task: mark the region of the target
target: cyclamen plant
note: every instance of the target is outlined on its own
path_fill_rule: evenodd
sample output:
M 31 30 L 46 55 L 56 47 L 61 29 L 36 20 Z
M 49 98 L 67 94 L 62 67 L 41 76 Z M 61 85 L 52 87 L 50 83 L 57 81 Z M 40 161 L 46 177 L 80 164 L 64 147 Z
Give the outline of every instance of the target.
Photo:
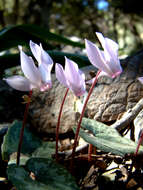
M 27 115 L 32 94 L 32 90 L 36 88 L 40 90 L 40 91 L 44 91 L 50 89 L 52 85 L 51 78 L 51 72 L 53 65 L 53 61 L 46 51 L 44 50 L 43 49 L 41 43 L 40 46 L 30 41 L 30 48 L 34 56 L 38 63 L 38 68 L 35 64 L 32 58 L 32 57 L 27 56 L 22 50 L 22 48 L 20 45 L 19 48 L 20 52 L 21 68 L 25 76 L 26 77 L 18 75 L 14 76 L 4 79 L 11 87 L 17 90 L 24 91 L 29 91 L 29 99 L 26 104 L 26 108 L 25 109 L 23 122 L 22 127 L 20 132 L 20 136 L 19 141 L 17 155 L 17 165 L 19 165 L 20 159 L 20 155 L 22 143 L 22 141 L 24 133 L 24 129 L 27 117 Z
M 56 76 L 60 83 L 66 87 L 67 89 L 61 105 L 59 113 L 58 120 L 56 128 L 56 160 L 58 160 L 58 145 L 59 133 L 60 121 L 63 107 L 67 94 L 69 90 L 69 89 L 73 92 L 76 97 L 82 96 L 86 91 L 85 81 L 85 77 L 84 73 L 80 70 L 78 69 L 78 65 L 73 61 L 65 57 L 65 71 L 63 68 L 61 64 L 56 63 L 55 72 L 56 70 Z
M 93 43 L 85 39 L 85 43 L 86 51 L 88 57 L 92 65 L 99 69 L 96 76 L 92 81 L 92 85 L 90 89 L 87 97 L 84 104 L 79 120 L 75 136 L 74 144 L 72 152 L 72 163 L 74 158 L 76 146 L 82 120 L 85 110 L 87 104 L 91 94 L 99 77 L 105 75 L 111 78 L 114 78 L 121 74 L 122 70 L 118 56 L 118 44 L 112 40 L 108 38 L 104 38 L 102 34 L 98 32 L 96 32 L 96 34 L 104 50 L 104 51 L 99 50 L 99 48 Z
M 28 108 L 30 103 L 30 99 L 32 94 L 32 89 L 36 88 L 42 91 L 48 90 L 52 86 L 51 77 L 51 70 L 53 66 L 53 62 L 50 56 L 43 49 L 41 43 L 40 46 L 30 41 L 30 48 L 32 52 L 38 63 L 38 68 L 34 63 L 33 59 L 25 54 L 22 50 L 22 46 L 19 46 L 21 63 L 21 68 L 25 76 L 26 77 L 20 76 L 14 76 L 4 79 L 10 86 L 18 90 L 23 91 L 29 91 L 29 101 L 27 102 L 23 121 L 23 125 L 21 130 L 20 137 L 17 154 L 17 165 L 19 165 L 21 147 L 25 124 L 27 116 Z M 104 38 L 101 33 L 96 33 L 97 36 L 104 50 L 102 51 L 93 43 L 86 39 L 85 40 L 85 44 L 87 55 L 90 61 L 95 67 L 99 69 L 96 76 L 92 81 L 92 85 L 90 89 L 87 97 L 83 106 L 82 110 L 76 130 L 74 144 L 72 152 L 72 160 L 73 160 L 77 143 L 78 135 L 79 135 L 80 127 L 85 110 L 87 104 L 94 87 L 97 81 L 100 76 L 105 75 L 111 78 L 114 78 L 121 74 L 122 70 L 118 56 L 118 44 L 112 40 L 108 38 Z M 60 64 L 56 63 L 55 69 L 57 80 L 58 78 L 59 82 L 67 88 L 66 92 L 61 105 L 57 124 L 56 129 L 56 161 L 58 158 L 58 139 L 60 123 L 61 116 L 64 103 L 69 89 L 74 93 L 76 97 L 82 96 L 86 92 L 85 77 L 84 73 L 79 69 L 77 64 L 73 61 L 65 57 L 65 70 Z

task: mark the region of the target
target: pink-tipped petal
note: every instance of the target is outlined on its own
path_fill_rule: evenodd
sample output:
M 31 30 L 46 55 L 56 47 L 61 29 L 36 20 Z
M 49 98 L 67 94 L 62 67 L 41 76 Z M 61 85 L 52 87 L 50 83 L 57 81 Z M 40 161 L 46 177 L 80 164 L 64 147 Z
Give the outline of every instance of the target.
M 92 44 L 91 42 L 87 41 L 88 42 L 86 46 L 88 57 L 92 64 L 100 70 L 103 72 L 99 75 L 101 76 L 101 74 L 104 75 L 106 75 L 112 78 L 116 77 L 117 76 L 122 73 L 122 68 L 120 64 L 120 62 L 118 58 L 118 44 L 112 40 L 108 38 L 104 38 L 104 37 L 101 33 L 97 32 L 96 33 L 96 34 L 104 50 L 104 52 L 100 51 L 96 46 L 97 45 Z
M 107 63 L 109 67 L 111 72 L 113 73 L 111 75 L 110 73 L 108 74 L 112 76 L 112 78 L 113 78 L 120 74 L 122 71 L 122 70 L 119 59 L 118 58 L 118 48 L 119 48 L 117 43 L 112 40 L 108 38 L 104 38 L 104 37 L 101 33 L 97 32 L 96 33 L 96 34 L 104 50 L 104 55 Z
M 20 52 L 21 66 L 23 72 L 27 79 L 29 79 L 32 83 L 37 84 L 38 87 L 41 83 L 41 76 L 39 71 L 37 67 L 36 67 L 32 58 L 28 56 L 21 50 Z
M 56 78 L 58 79 L 60 83 L 64 85 L 65 87 L 69 88 L 66 77 L 65 78 L 65 73 L 63 69 L 62 65 L 61 65 L 57 63 L 56 62 L 55 70 L 56 74 Z
M 18 75 L 10 77 L 9 77 L 5 79 L 4 80 L 13 88 L 20 91 L 30 91 L 32 88 L 30 84 L 29 80 L 22 76 L 16 76 Z

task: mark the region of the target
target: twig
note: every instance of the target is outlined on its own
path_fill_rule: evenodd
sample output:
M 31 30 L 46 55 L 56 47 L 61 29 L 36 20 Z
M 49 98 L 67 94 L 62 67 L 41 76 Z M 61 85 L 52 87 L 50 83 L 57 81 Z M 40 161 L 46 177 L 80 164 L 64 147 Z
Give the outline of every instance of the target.
M 110 127 L 114 128 L 119 131 L 120 131 L 125 128 L 135 119 L 138 114 L 143 108 L 143 98 L 141 99 L 140 99 L 138 103 L 131 109 L 126 112 L 121 119 L 116 121 L 115 123 L 110 126 Z
M 89 146 L 89 144 L 87 143 L 84 144 L 77 147 L 76 148 L 75 153 L 76 151 L 76 153 L 81 151 Z M 59 155 L 65 155 L 66 157 L 70 157 L 72 154 L 72 149 L 70 150 L 68 150 L 64 152 L 58 152 Z

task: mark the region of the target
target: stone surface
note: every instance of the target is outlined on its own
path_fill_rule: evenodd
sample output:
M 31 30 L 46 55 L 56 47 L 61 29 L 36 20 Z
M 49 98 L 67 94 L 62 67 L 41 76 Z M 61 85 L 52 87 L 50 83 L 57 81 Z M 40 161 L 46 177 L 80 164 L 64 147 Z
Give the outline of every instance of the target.
M 53 87 L 48 91 L 44 92 L 34 91 L 32 98 L 32 101 L 30 105 L 30 109 L 29 116 L 30 114 L 30 119 L 34 127 L 41 133 L 55 133 L 55 130 L 59 113 L 59 110 L 64 96 L 66 91 L 66 88 L 59 83 L 55 76 L 56 75 L 52 75 Z M 61 121 L 60 133 L 64 133 L 70 130 L 75 124 L 75 117 L 74 104 L 74 100 L 75 96 L 74 95 L 70 90 L 66 98 L 63 109 Z M 88 74 L 92 67 L 88 67 L 85 72 L 87 72 L 87 77 L 90 78 Z
M 111 122 L 112 123 L 120 117 L 126 111 L 134 106 L 140 99 L 143 95 L 143 87 L 137 79 L 138 76 L 143 76 L 143 53 L 142 51 L 137 54 L 122 61 L 122 65 L 124 70 L 122 74 L 115 79 L 111 79 L 107 77 L 101 77 L 98 82 L 90 98 L 88 103 L 87 110 L 88 117 L 101 121 L 105 123 Z M 60 106 L 66 90 L 63 86 L 59 84 L 54 75 L 53 76 L 53 88 L 48 91 L 43 93 L 35 91 L 33 95 L 32 102 L 30 107 L 30 111 L 29 116 L 30 114 L 31 121 L 36 130 L 41 133 L 55 133 L 55 130 Z M 74 96 L 72 92 L 69 92 L 68 96 L 66 99 L 63 110 L 61 121 L 60 133 L 64 133 L 70 130 L 76 123 L 75 119 L 74 104 Z M 95 68 L 91 67 L 84 68 L 84 72 L 86 73 L 86 76 L 89 80 L 90 76 L 89 73 L 94 70 L 95 73 Z

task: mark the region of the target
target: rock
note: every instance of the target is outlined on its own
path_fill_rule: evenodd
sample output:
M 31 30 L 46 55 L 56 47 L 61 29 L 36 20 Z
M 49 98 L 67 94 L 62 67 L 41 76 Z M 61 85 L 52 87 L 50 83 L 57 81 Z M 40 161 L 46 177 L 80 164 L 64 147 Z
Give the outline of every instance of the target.
M 124 70 L 122 74 L 115 79 L 111 79 L 107 77 L 101 77 L 98 82 L 90 98 L 88 103 L 87 110 L 88 117 L 93 118 L 99 121 L 106 123 L 112 123 L 120 117 L 126 111 L 134 106 L 143 96 L 143 86 L 136 78 L 143 75 L 143 50 L 134 56 L 126 58 L 126 59 L 121 61 Z M 53 85 L 52 89 L 48 91 L 43 93 L 36 91 L 33 93 L 32 102 L 30 106 L 30 110 L 29 114 L 31 119 L 32 124 L 37 131 L 41 133 L 55 133 L 55 130 L 60 107 L 63 98 L 66 90 L 63 86 L 59 84 L 54 75 L 52 77 Z M 71 130 L 74 125 L 76 125 L 75 115 L 74 108 L 74 96 L 72 92 L 69 92 L 64 105 L 61 121 L 60 133 L 65 133 Z M 91 78 L 89 73 L 97 70 L 92 66 L 83 68 L 87 78 Z
M 37 131 L 41 133 L 55 133 L 56 126 L 60 108 L 62 100 L 66 91 L 65 87 L 59 83 L 55 76 L 56 75 L 52 75 L 53 87 L 48 91 L 44 92 L 34 91 L 32 97 L 32 101 L 30 105 L 29 113 L 32 124 Z M 66 132 L 71 130 L 74 125 L 76 124 L 75 120 L 74 101 L 75 96 L 74 95 L 70 90 L 68 94 L 69 95 L 67 95 L 63 109 L 60 128 L 60 133 L 66 133 Z M 89 73 L 92 67 L 88 67 L 85 71 Z M 89 78 L 89 75 L 86 76 Z M 96 68 L 92 69 L 95 70 L 95 69 Z

